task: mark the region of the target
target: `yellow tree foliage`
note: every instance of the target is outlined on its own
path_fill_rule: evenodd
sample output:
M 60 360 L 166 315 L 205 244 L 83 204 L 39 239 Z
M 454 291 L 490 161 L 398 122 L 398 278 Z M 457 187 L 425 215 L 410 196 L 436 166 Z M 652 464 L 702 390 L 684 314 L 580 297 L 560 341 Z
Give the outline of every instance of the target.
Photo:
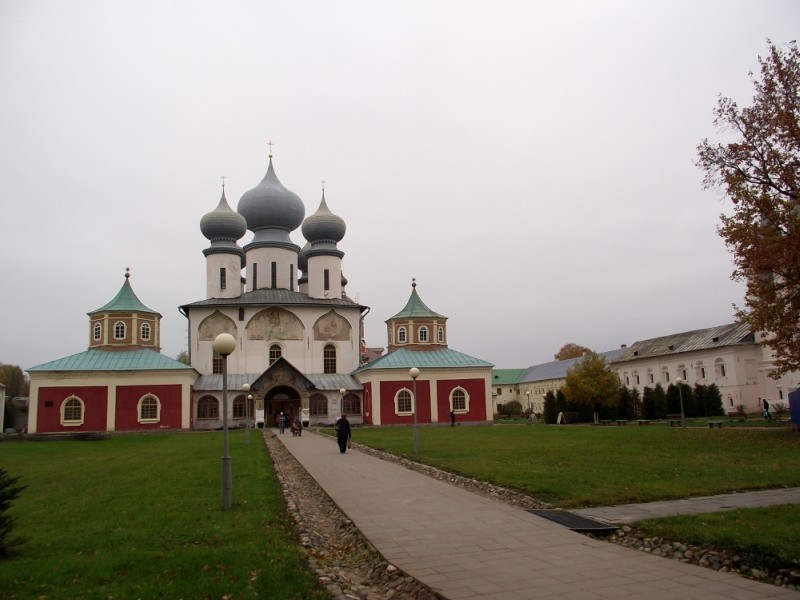
M 776 378 L 787 372 L 800 369 L 800 55 L 795 41 L 780 49 L 768 41 L 769 51 L 766 57 L 759 57 L 760 77 L 749 73 L 756 92 L 751 105 L 742 109 L 731 99 L 720 96 L 714 119 L 715 129 L 734 141 L 712 144 L 705 138 L 698 146 L 698 165 L 705 173 L 703 184 L 706 189 L 722 189 L 733 204 L 733 214 L 722 216 L 718 231 L 734 257 L 733 280 L 746 282 L 745 307 L 736 309 L 737 318 L 749 324 L 753 332 L 763 333 L 775 357 L 775 369 L 771 375 Z
M 568 369 L 563 390 L 568 400 L 590 406 L 603 405 L 610 406 L 615 404 L 618 400 L 620 385 L 619 377 L 607 364 L 604 357 L 592 351 L 588 350 L 581 360 L 576 361 L 574 365 Z
M 572 358 L 578 358 L 590 349 L 583 346 L 570 342 L 563 346 L 554 357 L 556 361 L 566 360 Z

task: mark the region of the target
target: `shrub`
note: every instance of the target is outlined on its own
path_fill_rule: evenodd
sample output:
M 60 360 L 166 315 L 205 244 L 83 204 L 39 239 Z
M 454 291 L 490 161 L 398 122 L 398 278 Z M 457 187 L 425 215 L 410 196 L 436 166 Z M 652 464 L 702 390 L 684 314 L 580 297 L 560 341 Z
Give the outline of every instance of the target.
M 17 545 L 23 541 L 18 538 L 12 540 L 11 533 L 16 519 L 6 513 L 11 508 L 12 501 L 18 498 L 20 493 L 26 486 L 17 484 L 20 478 L 18 477 L 10 477 L 8 473 L 5 469 L 0 468 L 0 556 L 6 555 L 12 545 Z

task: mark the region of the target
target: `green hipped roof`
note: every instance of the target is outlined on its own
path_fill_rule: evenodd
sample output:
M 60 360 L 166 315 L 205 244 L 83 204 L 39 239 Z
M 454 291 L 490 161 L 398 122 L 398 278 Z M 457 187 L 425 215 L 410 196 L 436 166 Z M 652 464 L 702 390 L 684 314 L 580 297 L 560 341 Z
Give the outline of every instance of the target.
M 512 385 L 518 383 L 521 376 L 525 373 L 526 369 L 494 369 L 492 376 L 492 385 Z
M 130 351 L 106 350 L 95 348 L 86 351 L 49 362 L 27 369 L 28 372 L 75 371 L 120 371 L 143 370 L 194 370 L 190 366 L 168 357 L 152 349 L 146 348 Z
M 160 314 L 144 305 L 138 298 L 132 289 L 129 280 L 129 273 L 126 272 L 124 284 L 116 296 L 108 303 L 104 306 L 88 313 L 90 315 L 105 312 L 142 312 L 154 314 L 161 316 Z
M 376 360 L 355 370 L 354 374 L 380 369 L 408 369 L 415 367 L 421 369 L 428 368 L 481 367 L 493 367 L 491 363 L 473 357 L 448 348 L 442 348 L 435 350 L 412 350 L 401 348 L 382 356 Z
M 411 295 L 404 309 L 389 319 L 387 322 L 396 319 L 421 318 L 433 318 L 446 320 L 448 318 L 429 309 L 422 301 L 416 291 L 416 284 L 413 282 Z

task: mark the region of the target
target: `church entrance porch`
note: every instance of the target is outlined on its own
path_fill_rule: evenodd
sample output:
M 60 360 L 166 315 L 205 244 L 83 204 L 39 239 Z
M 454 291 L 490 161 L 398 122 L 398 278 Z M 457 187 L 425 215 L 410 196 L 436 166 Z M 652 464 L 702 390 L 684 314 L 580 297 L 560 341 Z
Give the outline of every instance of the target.
M 277 386 L 267 391 L 264 398 L 264 406 L 263 421 L 266 427 L 277 427 L 277 418 L 281 412 L 289 416 L 288 424 L 290 425 L 301 418 L 301 399 L 299 393 L 294 388 L 287 386 Z

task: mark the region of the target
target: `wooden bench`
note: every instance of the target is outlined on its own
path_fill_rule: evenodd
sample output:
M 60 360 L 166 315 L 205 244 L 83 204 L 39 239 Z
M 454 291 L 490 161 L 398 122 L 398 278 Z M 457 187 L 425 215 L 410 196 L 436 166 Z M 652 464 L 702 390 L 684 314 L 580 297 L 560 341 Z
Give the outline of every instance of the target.
M 723 424 L 723 420 L 710 420 L 708 421 L 707 421 L 709 428 L 715 428 L 713 427 L 722 428 Z
M 649 425 L 649 422 L 651 422 L 647 419 L 639 419 L 638 418 L 637 423 L 639 426 L 644 426 Z
M 668 414 L 666 417 L 670 427 L 676 426 L 679 427 L 683 425 L 683 419 L 681 414 Z

